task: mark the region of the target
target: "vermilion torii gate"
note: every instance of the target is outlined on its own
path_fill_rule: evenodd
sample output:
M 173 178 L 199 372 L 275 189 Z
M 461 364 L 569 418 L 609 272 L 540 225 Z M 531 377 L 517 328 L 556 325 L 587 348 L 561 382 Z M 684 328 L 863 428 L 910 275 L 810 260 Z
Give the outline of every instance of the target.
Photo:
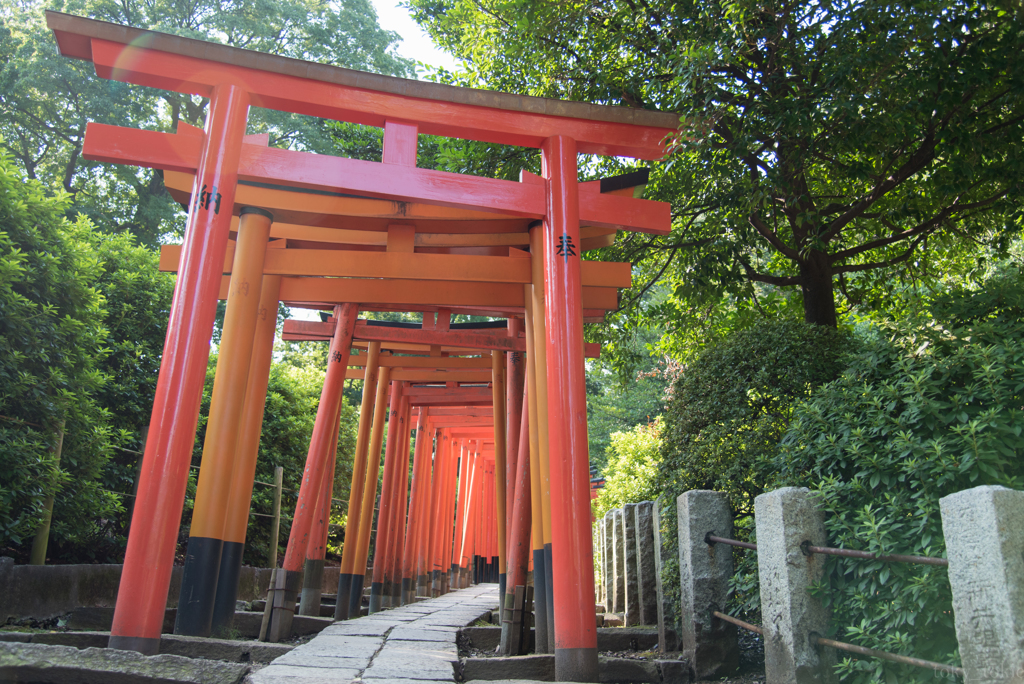
M 158 646 L 217 299 L 240 181 L 498 214 L 530 230 L 532 283 L 542 267 L 542 287 L 503 304 L 488 296 L 478 307 L 523 307 L 537 311 L 525 341 L 539 340 L 545 352 L 536 355 L 546 363 L 529 389 L 531 421 L 549 436 L 539 444 L 542 464 L 550 466 L 550 515 L 545 511 L 542 536 L 551 553 L 556 673 L 559 680 L 596 681 L 597 664 L 582 332 L 584 309 L 581 223 L 601 228 L 668 232 L 669 206 L 600 192 L 577 182 L 577 156 L 581 153 L 656 159 L 664 155 L 663 140 L 679 127 L 676 115 L 491 93 L 367 74 L 247 51 L 49 12 L 46 17 L 63 55 L 93 62 L 99 76 L 210 98 L 209 114 L 203 136 L 118 130 L 119 160 L 195 174 L 188 221 L 134 515 L 141 523 L 132 526 L 109 645 L 153 653 Z M 378 163 L 279 150 L 243 140 L 250 105 L 384 127 L 384 156 Z M 543 160 L 542 178 L 524 175 L 520 184 L 415 168 L 416 138 L 421 133 L 540 148 Z M 303 277 L 284 276 L 280 278 L 280 297 L 327 303 L 375 301 L 360 294 L 367 285 L 344 278 L 326 279 L 339 295 L 323 297 L 323 283 L 310 295 Z M 226 372 L 224 381 L 237 396 L 225 425 L 237 424 L 243 413 L 244 378 L 253 352 L 251 328 L 247 347 L 240 343 L 236 379 Z M 283 218 L 252 201 L 245 232 L 270 238 L 270 221 Z M 428 260 L 405 255 L 376 264 L 381 269 L 420 268 L 430 276 Z M 338 306 L 336 312 L 354 324 L 354 307 Z M 313 511 L 302 511 L 307 538 Z M 219 539 L 221 521 L 208 533 Z M 329 440 L 326 427 L 315 440 Z M 505 285 L 526 284 L 520 276 Z M 347 228 L 330 223 L 312 227 Z M 360 229 L 380 231 L 369 222 Z

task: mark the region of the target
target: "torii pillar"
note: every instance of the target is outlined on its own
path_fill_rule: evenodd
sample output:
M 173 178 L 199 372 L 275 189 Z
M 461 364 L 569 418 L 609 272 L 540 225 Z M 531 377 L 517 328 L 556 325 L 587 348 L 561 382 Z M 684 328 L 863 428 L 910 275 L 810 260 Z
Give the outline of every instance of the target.
M 579 195 L 577 173 L 577 147 L 574 139 L 560 135 L 547 138 L 542 147 L 543 175 L 547 182 L 547 215 L 543 224 L 545 280 L 549 446 L 552 534 L 552 569 L 555 623 L 555 665 L 557 681 L 595 682 L 599 680 L 591 524 L 590 486 L 583 344 L 582 289 L 580 277 Z
M 154 400 L 150 433 L 143 458 L 133 519 L 136 523 L 129 538 L 108 647 L 157 654 L 168 591 L 198 416 L 231 221 L 238 176 L 238 168 L 251 94 L 236 85 L 225 83 L 213 88 L 182 254 Z

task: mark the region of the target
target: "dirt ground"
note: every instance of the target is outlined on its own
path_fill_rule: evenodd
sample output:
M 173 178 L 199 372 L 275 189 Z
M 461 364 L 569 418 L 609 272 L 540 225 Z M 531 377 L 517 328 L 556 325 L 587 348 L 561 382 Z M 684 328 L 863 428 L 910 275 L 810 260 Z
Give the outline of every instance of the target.
M 739 636 L 740 654 L 739 672 L 731 676 L 709 681 L 714 681 L 723 684 L 765 684 L 764 655 L 764 647 L 762 637 L 756 634 L 740 630 Z M 626 650 L 601 652 L 603 656 L 633 659 L 656 660 L 665 658 L 657 650 L 643 651 Z M 460 636 L 459 645 L 460 656 L 481 658 L 496 657 L 496 653 L 492 650 L 485 651 L 472 647 L 466 638 Z

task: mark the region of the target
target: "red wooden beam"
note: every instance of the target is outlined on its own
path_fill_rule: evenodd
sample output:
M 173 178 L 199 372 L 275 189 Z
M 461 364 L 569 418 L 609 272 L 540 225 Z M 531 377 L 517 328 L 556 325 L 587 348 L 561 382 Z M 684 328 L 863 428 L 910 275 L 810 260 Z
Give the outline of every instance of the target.
M 249 89 L 255 106 L 382 127 L 388 118 L 417 124 L 419 133 L 538 148 L 547 137 L 560 134 L 575 138 L 584 153 L 659 159 L 664 155 L 664 139 L 679 130 L 678 118 L 673 114 L 520 96 L 412 81 L 316 64 L 47 11 L 47 24 L 54 32 L 62 55 L 93 61 L 99 77 L 208 97 L 214 85 L 227 81 Z
M 476 349 L 495 349 L 501 351 L 526 351 L 525 338 L 510 338 L 505 334 L 494 334 L 453 330 L 446 332 L 416 328 L 393 328 L 381 326 L 372 326 L 360 321 L 356 326 L 353 338 L 359 340 L 446 346 Z M 284 340 L 327 340 L 333 335 L 334 322 L 304 321 L 289 319 L 284 321 L 282 336 Z M 599 358 L 600 348 L 599 343 L 584 343 L 585 358 Z
M 546 212 L 545 187 L 539 184 L 500 180 L 418 168 L 273 148 L 257 144 L 243 144 L 238 177 L 243 180 L 333 192 L 343 191 L 364 196 L 494 212 L 513 216 L 540 219 Z M 201 138 L 191 134 L 171 134 L 93 123 L 88 123 L 82 156 L 92 160 L 190 172 L 198 166 Z M 595 186 L 583 185 L 587 200 L 580 206 L 580 220 L 587 225 L 667 235 L 671 226 L 671 206 L 667 203 L 594 192 Z

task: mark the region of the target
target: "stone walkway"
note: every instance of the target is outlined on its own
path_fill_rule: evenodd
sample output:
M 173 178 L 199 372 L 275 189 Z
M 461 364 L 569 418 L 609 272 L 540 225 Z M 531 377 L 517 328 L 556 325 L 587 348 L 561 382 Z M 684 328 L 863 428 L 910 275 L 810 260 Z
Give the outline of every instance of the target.
M 253 684 L 337 684 L 362 680 L 370 684 L 418 684 L 455 682 L 453 664 L 458 662 L 456 639 L 458 629 L 472 623 L 497 607 L 498 585 L 486 584 L 452 592 L 446 595 L 329 626 L 309 642 L 276 659 L 268 666 L 252 674 L 249 680 Z

